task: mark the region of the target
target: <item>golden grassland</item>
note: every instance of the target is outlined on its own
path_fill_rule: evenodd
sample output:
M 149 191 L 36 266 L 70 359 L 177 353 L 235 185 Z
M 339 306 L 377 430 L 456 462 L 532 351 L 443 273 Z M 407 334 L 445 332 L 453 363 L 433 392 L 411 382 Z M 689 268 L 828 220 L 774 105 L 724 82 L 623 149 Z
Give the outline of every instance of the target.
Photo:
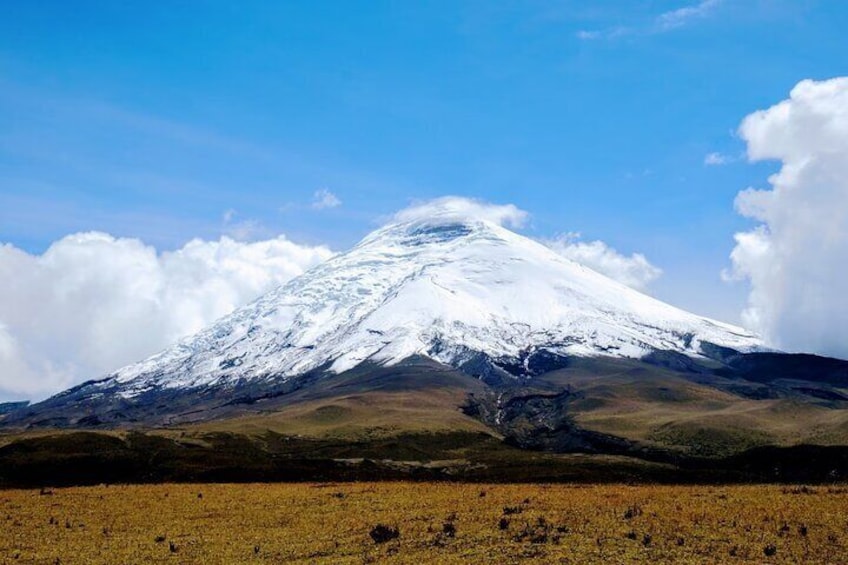
M 637 562 L 708 563 L 848 563 L 848 489 L 841 487 L 564 485 L 419 483 L 307 483 L 303 484 L 173 484 L 0 491 L 0 558 L 5 563 L 365 563 L 509 563 L 532 560 L 544 563 L 614 563 Z

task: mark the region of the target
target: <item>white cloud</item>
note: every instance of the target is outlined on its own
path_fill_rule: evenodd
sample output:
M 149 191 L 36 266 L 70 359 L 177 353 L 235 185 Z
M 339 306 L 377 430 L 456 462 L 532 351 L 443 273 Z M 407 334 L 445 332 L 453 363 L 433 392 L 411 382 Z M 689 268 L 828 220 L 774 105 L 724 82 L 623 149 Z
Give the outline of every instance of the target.
M 239 215 L 237 211 L 233 209 L 227 209 L 222 216 L 222 233 L 238 241 L 246 241 L 257 238 L 264 234 L 267 235 L 268 231 L 259 221 L 252 219 L 236 220 Z
M 705 18 L 712 14 L 723 0 L 703 0 L 695 4 L 689 5 L 662 13 L 658 15 L 648 22 L 631 26 L 618 26 L 595 30 L 580 30 L 575 34 L 577 38 L 586 41 L 602 39 L 614 39 L 625 36 L 661 34 L 689 25 L 692 21 Z
M 736 244 L 731 254 L 732 269 L 728 276 L 750 280 L 749 305 L 742 317 L 752 329 L 759 331 L 777 347 L 848 357 L 846 326 L 848 319 L 848 166 L 848 76 L 820 82 L 804 80 L 793 88 L 788 99 L 746 117 L 740 127 L 739 134 L 747 143 L 748 157 L 752 160 L 775 159 L 781 161 L 780 171 L 768 178 L 772 189 L 758 190 L 750 188 L 739 193 L 735 206 L 739 213 L 759 222 L 752 230 L 736 234 Z
M 725 165 L 731 163 L 735 161 L 734 157 L 717 152 L 711 152 L 704 157 L 704 165 L 709 166 L 720 166 Z
M 576 37 L 579 39 L 588 41 L 602 39 L 613 39 L 633 33 L 635 30 L 631 28 L 623 26 L 618 26 L 599 30 L 580 30 L 576 33 Z
M 337 196 L 327 189 L 321 189 L 314 192 L 313 199 L 311 206 L 314 209 L 319 210 L 338 207 L 343 203 Z
M 688 24 L 693 20 L 708 16 L 713 10 L 719 6 L 722 0 L 702 0 L 701 2 L 663 13 L 657 17 L 655 23 L 658 30 L 665 31 L 678 28 Z
M 192 333 L 332 255 L 328 248 L 297 245 L 283 237 L 243 244 L 226 236 L 217 241 L 192 240 L 177 251 L 161 253 L 137 239 L 116 238 L 102 232 L 72 234 L 53 243 L 42 255 L 32 255 L 8 244 L 0 245 L 0 396 L 41 397 L 143 358 Z
M 523 226 L 529 217 L 528 213 L 511 204 L 502 205 L 492 204 L 481 200 L 452 196 L 448 196 L 427 201 L 417 202 L 392 216 L 391 221 L 401 222 L 435 218 L 452 220 L 457 219 L 479 219 L 510 227 L 519 228 Z
M 585 40 L 592 40 L 601 38 L 602 35 L 600 31 L 596 30 L 578 30 L 575 35 L 578 39 Z
M 602 241 L 580 242 L 580 234 L 570 233 L 548 240 L 542 240 L 543 243 L 561 255 L 633 288 L 643 290 L 662 274 L 662 270 L 651 264 L 644 255 L 637 253 L 627 256 L 621 254 Z

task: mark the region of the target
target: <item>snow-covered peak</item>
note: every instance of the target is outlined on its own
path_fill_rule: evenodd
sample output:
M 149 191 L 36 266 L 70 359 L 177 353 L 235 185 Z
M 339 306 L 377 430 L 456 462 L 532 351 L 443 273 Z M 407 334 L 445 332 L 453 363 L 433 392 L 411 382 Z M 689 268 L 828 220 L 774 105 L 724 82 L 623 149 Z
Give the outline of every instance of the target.
M 450 211 L 406 217 L 371 233 L 350 251 L 338 255 L 171 348 L 143 362 L 118 371 L 114 376 L 130 395 L 158 387 L 193 387 L 251 378 L 287 378 L 318 369 L 341 373 L 365 361 L 390 364 L 420 354 L 457 367 L 478 353 L 503 362 L 525 358 L 527 353 L 541 348 L 560 355 L 601 355 L 640 357 L 654 350 L 668 350 L 698 356 L 702 341 L 743 351 L 758 348 L 759 339 L 742 329 L 687 313 L 607 278 L 560 255 L 537 242 L 506 229 L 494 219 Z
M 460 218 L 448 216 L 443 216 L 427 220 L 419 219 L 390 224 L 371 233 L 356 246 L 354 250 L 369 246 L 416 247 L 434 244 L 438 245 L 447 243 L 451 241 L 478 235 L 487 232 L 491 234 L 497 225 L 482 219 Z

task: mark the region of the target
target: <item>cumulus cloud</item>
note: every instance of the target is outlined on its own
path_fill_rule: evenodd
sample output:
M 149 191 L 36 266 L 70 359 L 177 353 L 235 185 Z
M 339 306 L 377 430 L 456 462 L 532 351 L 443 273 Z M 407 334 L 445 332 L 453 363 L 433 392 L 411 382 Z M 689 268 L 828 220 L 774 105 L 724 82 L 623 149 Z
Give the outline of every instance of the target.
M 337 196 L 327 189 L 321 189 L 314 192 L 313 199 L 311 206 L 314 209 L 319 210 L 338 207 L 343 203 Z
M 182 337 L 192 333 L 332 255 L 328 248 L 298 245 L 282 237 L 245 244 L 226 236 L 217 241 L 192 240 L 177 251 L 161 253 L 137 239 L 117 238 L 102 232 L 72 234 L 53 243 L 42 255 L 33 255 L 8 244 L 0 245 L 0 395 L 38 398 L 151 355 Z
M 740 137 L 747 142 L 747 156 L 753 161 L 772 159 L 781 161 L 780 170 L 769 178 L 770 189 L 760 190 L 749 188 L 739 193 L 736 199 L 736 208 L 739 213 L 758 222 L 753 229 L 735 235 L 736 244 L 731 254 L 732 268 L 727 276 L 750 280 L 751 290 L 744 320 L 751 328 L 759 331 L 776 346 L 790 350 L 811 351 L 848 358 L 848 340 L 845 333 L 848 316 L 848 168 L 848 76 L 819 82 L 805 79 L 793 88 L 788 99 L 746 117 L 739 128 Z
M 403 222 L 424 219 L 480 219 L 508 227 L 519 228 L 523 226 L 529 217 L 528 213 L 512 204 L 501 205 L 493 204 L 480 200 L 454 196 L 448 196 L 427 201 L 417 202 L 392 216 L 390 222 Z
M 637 253 L 627 256 L 620 253 L 602 241 L 580 242 L 580 234 L 570 233 L 555 238 L 541 241 L 546 245 L 561 255 L 633 288 L 643 290 L 662 274 L 662 270 L 650 263 L 643 254 Z

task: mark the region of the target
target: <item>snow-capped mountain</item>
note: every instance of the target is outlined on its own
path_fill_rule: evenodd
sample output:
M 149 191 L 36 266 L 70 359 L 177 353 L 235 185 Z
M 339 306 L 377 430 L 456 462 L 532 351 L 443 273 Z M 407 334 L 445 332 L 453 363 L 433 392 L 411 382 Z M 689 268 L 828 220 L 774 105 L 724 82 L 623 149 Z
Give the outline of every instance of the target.
M 319 369 L 330 374 L 344 372 L 366 361 L 391 365 L 418 354 L 457 367 L 482 354 L 489 359 L 512 365 L 526 363 L 529 354 L 540 349 L 558 356 L 610 356 L 638 358 L 657 350 L 701 356 L 705 342 L 743 352 L 761 348 L 760 339 L 743 329 L 688 313 L 634 290 L 563 257 L 539 243 L 487 220 L 445 213 L 393 223 L 374 232 L 349 251 L 336 256 L 178 344 L 142 362 L 125 367 L 94 386 L 107 387 L 127 398 L 158 389 L 185 389 L 247 380 L 286 379 Z

